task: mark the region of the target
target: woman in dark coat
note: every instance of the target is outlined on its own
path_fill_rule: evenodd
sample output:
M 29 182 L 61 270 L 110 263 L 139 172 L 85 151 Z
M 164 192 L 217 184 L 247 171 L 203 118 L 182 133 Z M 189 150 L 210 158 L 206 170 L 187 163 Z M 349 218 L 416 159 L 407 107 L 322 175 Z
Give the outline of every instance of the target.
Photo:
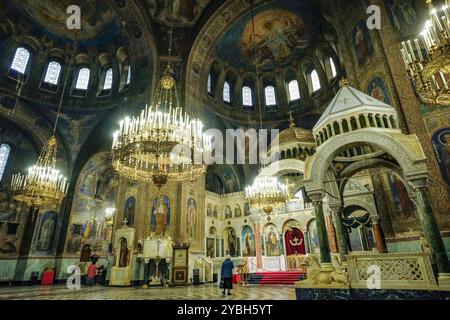
M 228 289 L 228 295 L 232 295 L 230 291 L 233 287 L 232 280 L 234 264 L 233 263 L 230 259 L 230 256 L 228 255 L 222 265 L 221 270 L 221 275 L 223 282 L 223 293 L 225 296 L 225 290 Z

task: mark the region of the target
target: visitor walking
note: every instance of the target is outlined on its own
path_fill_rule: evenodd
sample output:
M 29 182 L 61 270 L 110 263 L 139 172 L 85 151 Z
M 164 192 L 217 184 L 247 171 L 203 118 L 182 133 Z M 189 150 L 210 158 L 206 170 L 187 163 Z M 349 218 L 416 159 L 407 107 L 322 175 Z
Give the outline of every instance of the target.
M 88 267 L 87 276 L 87 285 L 91 286 L 94 284 L 95 280 L 95 276 L 97 275 L 97 271 L 96 262 L 92 262 L 92 264 Z
M 226 293 L 226 288 L 228 291 L 228 295 L 231 295 L 231 290 L 233 287 L 232 281 L 233 271 L 234 265 L 231 259 L 230 255 L 227 255 L 225 260 L 222 265 L 221 270 L 221 286 L 223 289 L 223 295 L 227 294 Z

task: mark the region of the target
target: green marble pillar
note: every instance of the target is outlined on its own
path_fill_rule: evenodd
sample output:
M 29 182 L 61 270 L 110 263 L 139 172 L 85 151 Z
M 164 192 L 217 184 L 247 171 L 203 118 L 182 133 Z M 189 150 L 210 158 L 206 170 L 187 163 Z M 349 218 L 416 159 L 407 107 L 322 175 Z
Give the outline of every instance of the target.
M 430 247 L 437 269 L 439 273 L 450 273 L 450 265 L 441 234 L 436 220 L 433 213 L 431 204 L 428 193 L 428 188 L 424 185 L 420 185 L 413 188 L 416 193 L 419 206 L 418 207 L 420 218 L 425 235 Z
M 340 207 L 338 208 L 332 208 L 336 229 L 337 236 L 338 240 L 338 247 L 340 255 L 343 261 L 347 260 L 346 259 L 346 255 L 348 255 L 348 248 L 347 233 L 344 227 L 342 217 L 342 211 Z
M 327 233 L 324 214 L 323 209 L 323 204 L 322 200 L 323 196 L 318 194 L 310 195 L 310 197 L 313 201 L 314 209 L 315 207 L 316 226 L 319 240 L 320 254 L 320 263 L 331 263 L 331 258 L 328 239 L 328 235 Z

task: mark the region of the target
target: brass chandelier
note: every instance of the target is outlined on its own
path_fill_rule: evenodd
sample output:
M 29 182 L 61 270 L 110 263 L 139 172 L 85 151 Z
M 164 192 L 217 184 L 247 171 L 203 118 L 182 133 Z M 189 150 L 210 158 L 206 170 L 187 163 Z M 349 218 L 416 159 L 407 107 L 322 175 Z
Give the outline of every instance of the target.
M 449 87 L 450 75 L 450 9 L 448 0 L 445 1 L 445 5 L 439 10 L 434 7 L 431 0 L 425 0 L 429 7 L 430 20 L 427 21 L 424 29 L 421 33 L 419 38 L 414 39 L 413 41 L 409 40 L 401 43 L 401 50 L 404 62 L 410 78 L 413 82 L 418 95 L 423 102 L 433 106 L 450 104 L 450 91 Z
M 28 173 L 23 175 L 19 173 L 12 176 L 11 189 L 14 195 L 14 200 L 25 203 L 30 206 L 52 205 L 59 206 L 62 200 L 66 195 L 68 187 L 67 179 L 56 168 L 57 142 L 54 133 L 51 138 L 46 143 L 35 165 L 28 169 Z
M 112 165 L 119 175 L 132 180 L 144 182 L 152 182 L 159 188 L 166 184 L 169 179 L 177 181 L 189 179 L 193 180 L 197 176 L 205 173 L 204 156 L 211 148 L 211 139 L 203 135 L 203 123 L 197 119 L 191 119 L 181 106 L 179 101 L 176 84 L 170 64 L 172 46 L 173 14 L 170 31 L 168 66 L 158 84 L 154 98 L 149 106 L 142 110 L 139 116 L 127 117 L 120 122 L 119 130 L 115 132 L 112 147 Z
M 255 205 L 265 212 L 268 215 L 270 215 L 275 207 L 279 207 L 287 202 L 289 198 L 289 191 L 287 185 L 280 182 L 278 180 L 276 177 L 268 176 L 260 176 L 255 179 L 254 183 L 250 186 L 246 187 L 245 192 L 245 197 L 251 205 Z

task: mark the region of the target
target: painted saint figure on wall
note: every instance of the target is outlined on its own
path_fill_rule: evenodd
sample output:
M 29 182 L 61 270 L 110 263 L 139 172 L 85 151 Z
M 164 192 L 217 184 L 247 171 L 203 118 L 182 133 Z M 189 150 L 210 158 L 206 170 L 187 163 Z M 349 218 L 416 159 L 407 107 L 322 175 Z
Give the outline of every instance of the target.
M 390 105 L 390 100 L 387 88 L 384 82 L 381 78 L 377 77 L 376 77 L 369 82 L 367 90 L 367 93 L 374 98 L 387 104 Z
M 432 140 L 433 145 L 438 161 L 442 176 L 449 186 L 450 184 L 450 128 L 443 128 L 438 131 L 433 135 Z
M 157 236 L 164 236 L 167 230 L 170 225 L 170 218 L 171 212 L 170 201 L 167 196 L 163 195 L 161 198 L 155 197 L 153 202 L 151 222 L 152 227 L 152 231 L 156 233 Z
M 127 221 L 127 225 L 133 225 L 134 223 L 135 209 L 136 199 L 133 197 L 129 197 L 126 201 L 125 207 L 125 211 L 124 216 L 125 217 Z
M 187 225 L 188 239 L 192 241 L 195 237 L 196 217 L 197 216 L 196 211 L 197 209 L 196 200 L 192 198 L 189 198 L 187 202 L 187 222 L 186 227 Z
M 242 256 L 245 257 L 249 257 L 256 256 L 255 236 L 254 235 L 252 228 L 249 226 L 245 226 L 242 231 Z
M 237 256 L 238 254 L 237 242 L 237 238 L 235 230 L 232 228 L 228 228 L 226 231 L 227 244 L 228 254 L 233 257 Z
M 56 227 L 57 216 L 56 212 L 51 211 L 44 214 L 41 219 L 41 223 L 38 235 L 36 246 L 36 251 L 48 251 L 52 249 L 52 245 Z
M 373 48 L 369 32 L 367 28 L 365 20 L 360 20 L 356 25 L 353 30 L 352 34 L 353 42 L 359 64 L 364 65 L 368 58 L 373 52 Z
M 265 228 L 266 248 L 266 256 L 279 256 L 281 253 L 280 247 L 279 236 L 275 225 L 267 225 Z
M 414 217 L 414 212 L 415 208 L 414 204 L 410 198 L 407 190 L 405 186 L 402 181 L 398 178 L 396 174 L 389 173 L 388 175 L 389 183 L 391 187 L 391 191 L 392 195 L 397 211 L 397 213 L 401 213 L 403 219 L 408 219 Z
M 229 219 L 232 218 L 232 211 L 230 206 L 226 206 L 224 211 L 224 215 L 225 219 Z

